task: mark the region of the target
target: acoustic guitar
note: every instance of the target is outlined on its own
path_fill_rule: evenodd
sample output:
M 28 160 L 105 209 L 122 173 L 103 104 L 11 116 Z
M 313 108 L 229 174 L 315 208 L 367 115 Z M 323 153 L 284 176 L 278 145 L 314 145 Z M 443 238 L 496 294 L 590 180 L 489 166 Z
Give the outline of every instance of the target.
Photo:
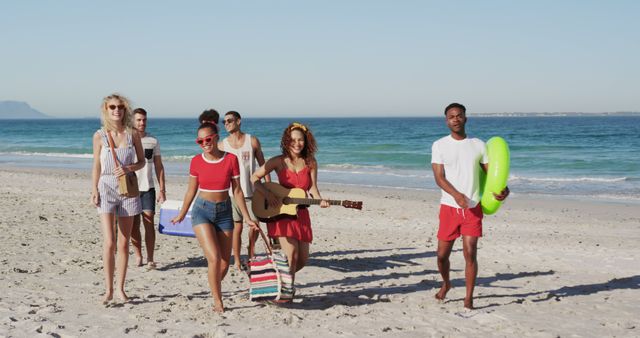
M 280 216 L 291 216 L 295 217 L 297 214 L 297 207 L 300 205 L 319 205 L 322 200 L 306 198 L 306 194 L 304 190 L 299 188 L 293 188 L 289 189 L 273 182 L 266 182 L 262 185 L 272 193 L 277 196 L 280 202 L 277 206 L 271 206 L 265 196 L 258 190 L 254 191 L 252 199 L 252 210 L 256 217 L 262 221 L 274 220 Z M 346 208 L 362 209 L 362 201 L 334 200 L 328 200 L 330 205 L 340 205 Z

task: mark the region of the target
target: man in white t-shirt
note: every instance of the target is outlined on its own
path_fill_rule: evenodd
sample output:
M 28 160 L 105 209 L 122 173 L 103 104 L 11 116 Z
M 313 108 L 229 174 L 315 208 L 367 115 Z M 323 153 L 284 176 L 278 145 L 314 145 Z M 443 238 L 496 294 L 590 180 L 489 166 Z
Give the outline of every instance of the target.
M 257 169 L 256 164 L 261 167 L 265 162 L 260 142 L 257 137 L 245 133 L 241 131 L 241 115 L 235 111 L 230 111 L 225 114 L 223 121 L 224 126 L 229 135 L 218 144 L 218 149 L 235 154 L 239 162 L 240 170 L 240 183 L 244 194 L 251 218 L 258 221 L 252 211 L 251 200 L 254 190 L 250 178 L 254 171 Z M 243 218 L 239 208 L 233 199 L 231 199 L 233 208 L 234 229 L 233 236 L 233 254 L 235 267 L 239 269 L 243 269 L 240 257 L 242 239 L 241 239 L 243 227 Z M 252 253 L 253 244 L 257 238 L 258 233 L 250 229 L 249 236 L 250 245 L 248 255 L 252 257 Z M 270 179 L 268 175 L 265 179 L 268 183 Z
M 452 103 L 445 108 L 446 123 L 450 130 L 451 134 L 434 142 L 432 146 L 432 157 L 431 162 L 435 180 L 442 192 L 439 220 L 438 241 L 438 268 L 443 280 L 441 288 L 434 298 L 444 300 L 451 286 L 449 275 L 450 269 L 449 257 L 456 239 L 462 235 L 465 264 L 466 295 L 464 301 L 464 308 L 473 309 L 473 293 L 478 267 L 476 256 L 478 238 L 482 236 L 482 222 L 483 214 L 480 202 L 480 170 L 487 170 L 488 159 L 484 142 L 479 139 L 468 137 L 465 132 L 466 116 L 466 109 L 462 104 Z M 505 188 L 499 195 L 495 195 L 496 200 L 503 201 L 509 194 L 509 189 Z
M 155 137 L 150 134 L 146 133 L 147 117 L 147 112 L 142 108 L 138 108 L 133 111 L 134 123 L 134 127 L 140 134 L 146 162 L 144 167 L 136 172 L 140 192 L 140 196 L 142 207 L 142 214 L 134 216 L 134 222 L 131 237 L 137 266 L 143 266 L 142 249 L 142 243 L 140 228 L 140 217 L 145 229 L 145 244 L 147 252 L 147 269 L 156 269 L 156 264 L 154 260 L 155 238 L 154 220 L 156 203 L 162 203 L 166 200 L 165 179 L 164 169 L 161 158 L 159 142 Z M 158 182 L 159 190 L 156 197 L 156 193 L 153 176 L 154 171 Z

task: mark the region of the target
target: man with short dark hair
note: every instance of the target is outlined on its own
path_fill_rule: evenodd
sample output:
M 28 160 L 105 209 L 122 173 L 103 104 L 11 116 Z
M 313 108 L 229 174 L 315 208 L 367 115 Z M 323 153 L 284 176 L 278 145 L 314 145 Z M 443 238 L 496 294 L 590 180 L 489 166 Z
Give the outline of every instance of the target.
M 466 295 L 464 301 L 464 308 L 473 309 L 473 293 L 478 270 L 477 257 L 477 246 L 478 238 L 482 236 L 482 226 L 483 212 L 480 203 L 480 170 L 487 171 L 488 165 L 485 143 L 479 139 L 468 137 L 465 131 L 466 117 L 466 109 L 462 104 L 452 103 L 445 108 L 445 115 L 446 123 L 450 130 L 450 134 L 434 142 L 432 148 L 432 157 L 431 162 L 435 180 L 442 192 L 439 220 L 437 261 L 439 271 L 443 279 L 441 288 L 434 298 L 444 300 L 451 286 L 449 275 L 450 269 L 449 257 L 456 238 L 462 236 L 464 257 L 466 265 L 465 269 Z M 505 188 L 499 195 L 495 195 L 496 200 L 503 201 L 509 194 L 509 189 Z
M 261 167 L 265 162 L 260 142 L 257 137 L 245 133 L 241 131 L 242 116 L 236 111 L 230 111 L 225 114 L 223 122 L 225 129 L 230 135 L 218 143 L 218 148 L 224 151 L 235 154 L 238 159 L 240 168 L 240 182 L 250 215 L 252 219 L 257 220 L 251 209 L 251 199 L 254 190 L 250 178 L 253 173 L 257 168 L 256 163 Z M 243 227 L 243 219 L 242 214 L 233 199 L 231 199 L 233 208 L 234 227 L 233 238 L 233 248 L 234 264 L 236 268 L 243 269 L 240 257 L 242 239 L 241 238 Z M 250 242 L 248 254 L 250 258 L 253 254 L 252 249 L 258 233 L 250 230 L 249 236 Z M 264 179 L 269 183 L 270 179 L 268 176 Z
M 140 192 L 140 196 L 142 207 L 142 213 L 134 217 L 133 227 L 131 237 L 137 266 L 143 266 L 142 250 L 140 226 L 140 215 L 145 229 L 145 244 L 147 252 L 147 269 L 156 269 L 156 264 L 154 260 L 155 238 L 154 222 L 155 208 L 155 203 L 162 203 L 166 200 L 165 177 L 163 164 L 161 159 L 160 148 L 157 138 L 146 132 L 147 120 L 147 112 L 142 108 L 138 108 L 133 111 L 134 123 L 134 128 L 140 133 L 146 163 L 144 167 L 136 172 Z M 158 182 L 159 190 L 156 199 L 156 191 L 154 185 L 153 173 L 154 171 Z

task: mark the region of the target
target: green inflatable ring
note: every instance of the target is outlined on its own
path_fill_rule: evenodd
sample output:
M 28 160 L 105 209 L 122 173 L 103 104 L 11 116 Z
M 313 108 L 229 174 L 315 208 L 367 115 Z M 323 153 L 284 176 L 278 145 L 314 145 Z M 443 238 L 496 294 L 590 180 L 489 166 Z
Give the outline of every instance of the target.
M 498 194 L 503 191 L 507 184 L 509 174 L 510 160 L 509 148 L 505 140 L 500 137 L 496 136 L 489 139 L 486 144 L 486 150 L 489 161 L 488 166 L 488 170 L 481 183 L 481 202 L 483 213 L 489 215 L 494 214 L 500 207 L 502 202 L 495 199 L 493 193 Z M 481 170 L 483 174 L 485 172 Z

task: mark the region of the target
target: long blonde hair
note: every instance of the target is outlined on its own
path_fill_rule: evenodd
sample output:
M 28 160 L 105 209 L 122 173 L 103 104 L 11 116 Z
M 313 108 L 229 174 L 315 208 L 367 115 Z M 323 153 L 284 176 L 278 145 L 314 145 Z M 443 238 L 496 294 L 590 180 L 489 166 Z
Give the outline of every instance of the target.
M 110 100 L 114 99 L 120 101 L 120 103 L 124 105 L 125 109 L 125 112 L 122 119 L 122 122 L 126 130 L 126 131 L 130 133 L 133 127 L 133 123 L 131 107 L 129 99 L 124 96 L 117 93 L 110 94 L 112 95 L 104 97 L 101 107 L 102 112 L 101 117 L 102 126 L 105 131 L 117 131 L 115 123 L 109 118 L 109 113 L 107 105 Z

